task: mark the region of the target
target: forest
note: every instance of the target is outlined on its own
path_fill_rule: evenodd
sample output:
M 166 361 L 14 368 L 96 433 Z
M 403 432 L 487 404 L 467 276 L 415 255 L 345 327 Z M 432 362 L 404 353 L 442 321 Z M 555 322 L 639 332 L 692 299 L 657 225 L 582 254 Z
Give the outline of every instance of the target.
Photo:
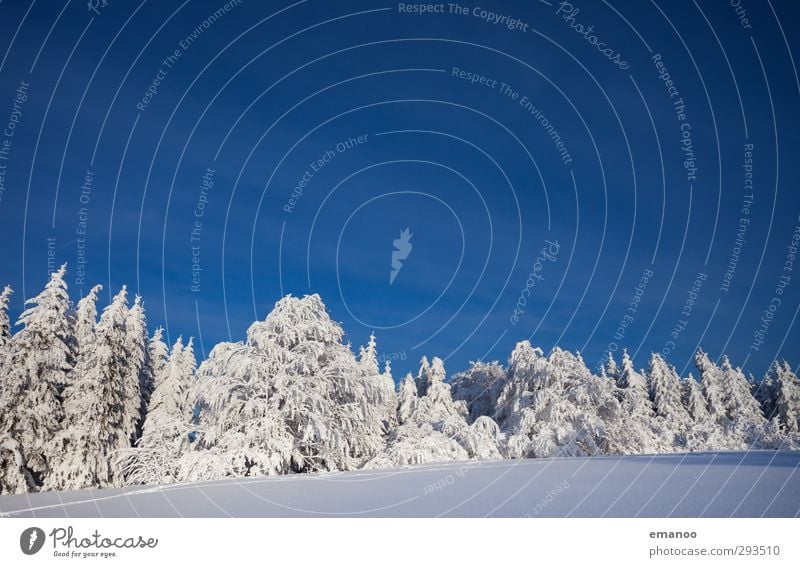
M 242 342 L 217 344 L 198 368 L 192 338 L 167 345 L 162 328 L 149 332 L 142 297 L 129 298 L 126 286 L 98 313 L 99 284 L 74 305 L 66 289 L 66 265 L 53 272 L 43 291 L 29 300 L 13 328 L 7 311 L 12 290 L 7 285 L 0 297 L 0 494 L 176 483 L 250 476 L 393 467 L 448 461 L 763 449 L 796 451 L 800 446 L 800 382 L 787 361 L 774 361 L 764 377 L 747 376 L 723 355 L 718 362 L 699 349 L 694 357 L 697 375 L 682 376 L 660 354 L 651 355 L 647 369 L 637 370 L 625 351 L 618 364 L 611 355 L 599 373 L 591 372 L 580 355 L 555 347 L 548 355 L 528 341 L 518 342 L 506 363 L 474 361 L 468 369 L 448 377 L 442 359 L 422 357 L 418 373 L 395 381 L 388 361 L 381 369 L 375 335 L 356 354 L 318 295 L 282 297 L 263 321 L 253 322 Z

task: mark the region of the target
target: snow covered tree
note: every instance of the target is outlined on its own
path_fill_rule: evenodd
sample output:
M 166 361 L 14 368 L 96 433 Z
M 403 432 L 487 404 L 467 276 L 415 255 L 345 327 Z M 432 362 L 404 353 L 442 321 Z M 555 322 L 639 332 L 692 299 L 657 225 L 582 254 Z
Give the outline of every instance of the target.
M 507 379 L 498 399 L 494 418 L 509 435 L 506 450 L 508 458 L 523 458 L 536 455 L 532 440 L 536 432 L 531 430 L 536 426 L 535 405 L 540 404 L 541 392 L 552 383 L 552 373 L 541 349 L 532 347 L 529 341 L 523 341 L 518 343 L 509 357 Z M 547 449 L 552 452 L 554 446 Z
M 466 450 L 455 438 L 455 431 L 468 427 L 463 415 L 449 414 L 456 409 L 448 406 L 440 392 L 435 399 L 425 396 L 417 398 L 414 409 L 401 424 L 389 434 L 388 442 L 385 449 L 366 464 L 365 468 L 390 468 L 415 464 L 450 461 L 466 460 L 471 457 Z M 435 415 L 428 415 L 426 411 L 433 411 Z M 460 416 L 461 423 L 457 424 Z M 401 398 L 401 404 L 405 401 Z
M 749 381 L 753 395 L 759 403 L 766 422 L 758 433 L 758 438 L 749 440 L 751 448 L 779 450 L 800 450 L 800 425 L 798 421 L 800 417 L 800 385 L 790 366 L 785 362 L 774 361 L 761 381 L 756 381 L 751 375 Z
M 686 436 L 691 420 L 682 403 L 682 389 L 680 379 L 674 367 L 668 365 L 660 354 L 653 353 L 651 357 L 648 375 L 648 380 L 650 391 L 650 397 L 656 415 L 662 417 L 665 426 L 674 436 L 673 444 L 676 448 L 685 447 L 686 441 Z
M 363 468 L 370 469 L 381 469 L 450 461 L 467 461 L 470 457 L 466 450 L 454 439 L 435 429 L 431 423 L 424 423 L 418 424 L 409 422 L 390 434 L 389 442 L 385 450 L 366 463 Z
M 691 373 L 688 378 L 682 381 L 683 399 L 684 406 L 691 419 L 690 425 L 686 435 L 686 449 L 690 451 L 706 451 L 726 447 L 728 443 L 727 434 L 711 416 L 708 411 L 707 404 L 702 387 Z
M 775 362 L 769 368 L 764 377 L 759 381 L 753 381 L 751 384 L 751 390 L 754 396 L 761 405 L 762 412 L 767 420 L 770 421 L 776 416 L 775 399 L 775 386 L 774 382 L 775 374 Z
M 484 460 L 499 460 L 503 458 L 501 449 L 505 441 L 505 436 L 502 432 L 498 424 L 489 416 L 479 416 L 456 436 L 457 441 L 463 446 L 471 459 Z
M 359 350 L 359 362 L 365 375 L 375 375 L 379 374 L 378 358 L 376 341 L 374 333 L 370 333 L 369 340 L 367 347 L 361 347 Z
M 776 405 L 777 391 L 777 374 L 781 366 L 776 359 L 768 368 L 767 371 L 760 381 L 755 386 L 754 391 L 754 395 L 761 405 L 762 411 L 765 417 L 769 421 L 776 420 L 780 426 L 780 419 Z
M 190 381 L 193 377 L 197 367 L 196 357 L 194 351 L 193 337 L 190 337 L 188 342 L 183 350 L 183 354 L 181 359 L 182 363 L 182 367 L 184 374 Z
M 193 337 L 190 337 L 183 350 L 180 360 L 180 373 L 187 385 L 187 392 L 191 390 L 194 386 L 194 380 L 196 375 L 197 363 L 194 348 Z M 200 410 L 195 401 L 187 397 L 185 400 L 184 412 L 194 423 L 196 417 L 195 412 Z
M 417 390 L 417 394 L 420 396 L 424 396 L 427 392 L 429 381 L 428 373 L 430 372 L 430 364 L 427 357 L 423 356 L 420 361 L 420 366 L 415 382 Z
M 710 417 L 724 427 L 727 428 L 727 407 L 725 401 L 725 397 L 722 372 L 709 358 L 702 350 L 698 350 L 695 356 L 695 364 L 700 374 L 700 381 L 707 404 L 707 406 Z
M 430 367 L 426 375 L 425 380 L 428 389 L 435 383 L 443 383 L 446 378 L 446 374 L 443 362 L 441 358 L 434 356 L 431 360 Z
M 732 366 L 727 356 L 723 356 L 721 365 L 723 388 L 723 398 L 728 419 L 732 420 L 741 420 L 756 424 L 763 425 L 765 421 L 760 405 L 751 392 L 751 385 L 740 369 Z
M 4 368 L 6 352 L 6 347 L 10 341 L 11 337 L 10 324 L 8 313 L 8 305 L 10 297 L 13 293 L 10 286 L 6 286 L 0 296 L 0 387 L 0 409 L 10 408 L 10 400 L 4 403 L 3 398 L 6 393 L 6 381 L 3 377 L 6 372 Z M 2 491 L 2 479 L 0 479 L 0 491 Z M 0 425 L 4 420 L 0 417 Z M 4 469 L 0 468 L 1 475 Z M 6 451 L 12 451 L 9 447 Z M 4 465 L 0 464 L 1 468 Z
M 443 362 L 440 358 L 434 357 L 427 371 L 424 375 L 426 388 L 426 392 L 422 395 L 416 413 L 426 420 L 441 422 L 446 421 L 451 418 L 459 418 L 463 420 L 466 415 L 466 405 L 463 401 L 454 402 L 451 392 L 451 386 L 445 382 L 446 374 Z
M 417 397 L 416 386 L 409 375 L 401 385 L 398 408 L 399 427 L 390 433 L 386 449 L 366 464 L 366 468 L 384 468 L 445 461 L 476 459 L 496 459 L 501 457 L 497 446 L 500 439 L 499 427 L 491 418 L 485 417 L 468 426 L 466 419 L 466 404 L 462 401 L 453 401 L 450 384 L 445 383 L 446 374 L 441 359 L 434 357 L 429 365 L 424 357 L 418 380 L 426 386 L 426 395 Z
M 167 362 L 159 368 L 156 377 L 156 387 L 152 394 L 141 438 L 137 442 L 136 447 L 122 452 L 121 466 L 128 482 L 135 484 L 169 484 L 177 481 L 179 472 L 179 459 L 183 451 L 188 447 L 193 408 L 188 394 L 193 385 L 193 376 L 196 364 L 191 341 L 185 347 L 180 336 L 173 346 Z M 154 336 L 155 346 L 160 351 L 161 334 L 159 329 Z
M 0 430 L 0 495 L 29 492 L 36 489 L 35 482 L 26 468 L 23 454 L 14 438 L 9 435 L 5 435 Z M 8 314 L 8 303 L 13 292 L 11 286 L 5 286 L 0 296 L 0 373 L 4 374 L 3 365 L 4 349 L 11 339 L 10 322 Z M 4 379 L 1 380 L 3 388 L 0 392 L 0 408 L 5 412 L 7 408 L 2 399 L 6 384 Z
M 170 353 L 169 349 L 163 339 L 163 327 L 157 327 L 154 332 L 148 343 L 148 358 L 150 362 L 152 378 L 152 386 L 154 391 L 159 384 L 165 377 L 164 371 L 167 366 Z
M 73 323 L 71 316 L 71 306 L 64 280 L 66 265 L 51 274 L 50 281 L 39 295 L 24 302 L 28 307 L 21 315 L 17 323 L 24 326 L 11 339 L 5 350 L 0 401 L 0 434 L 6 438 L 6 447 L 14 447 L 23 454 L 25 465 L 38 486 L 47 473 L 55 456 L 49 443 L 59 428 L 62 415 L 59 391 L 67 381 L 67 376 L 72 368 Z
M 626 350 L 623 351 L 622 368 L 619 372 L 619 377 L 616 384 L 621 388 L 626 389 L 635 389 L 635 390 L 647 392 L 648 387 L 646 377 L 635 370 L 631 359 Z
M 382 374 L 383 383 L 389 392 L 389 396 L 392 403 L 391 402 L 392 411 L 394 411 L 394 407 L 396 403 L 396 387 L 392 373 L 390 360 L 386 360 L 384 366 L 384 370 Z
M 189 393 L 192 387 L 196 363 L 193 350 L 193 339 L 184 346 L 182 337 L 178 337 L 170 351 L 168 359 L 162 370 L 157 376 L 156 387 L 147 414 L 147 422 L 156 423 L 159 416 L 180 416 L 181 420 L 188 422 L 193 408 L 192 403 L 189 398 Z
M 726 416 L 729 422 L 728 429 L 731 448 L 745 449 L 760 443 L 766 421 L 758 401 L 752 396 L 750 384 L 740 369 L 732 366 L 727 356 L 723 356 L 721 368 L 722 378 L 723 400 L 725 406 Z
M 125 286 L 104 310 L 93 338 L 80 352 L 73 374 L 74 378 L 64 392 L 64 416 L 63 428 L 53 440 L 54 451 L 59 457 L 46 481 L 46 488 L 60 490 L 113 486 L 121 481 L 119 471 L 114 462 L 115 452 L 129 446 L 126 428 L 125 409 L 125 376 L 128 371 L 126 340 L 126 321 L 128 313 Z
M 794 433 L 800 432 L 800 382 L 788 363 L 784 361 L 781 363 L 775 362 L 771 368 L 774 393 L 774 402 L 775 412 L 785 430 Z
M 616 383 L 619 377 L 619 369 L 615 361 L 611 352 L 609 352 L 606 363 L 604 366 L 604 371 L 607 378 L 610 379 Z
M 674 434 L 667 426 L 663 418 L 658 420 L 649 394 L 649 388 L 646 377 L 635 370 L 630 356 L 624 350 L 622 360 L 622 364 L 617 382 L 620 389 L 620 401 L 625 414 L 620 432 L 622 436 L 618 443 L 621 452 L 628 454 L 651 453 L 674 450 Z
M 412 415 L 416 410 L 419 400 L 416 384 L 414 379 L 409 372 L 400 385 L 398 394 L 397 423 L 401 425 L 409 421 Z
M 11 338 L 10 322 L 8 314 L 8 303 L 13 292 L 11 287 L 7 285 L 0 294 L 0 349 L 2 349 L 8 342 Z
M 90 290 L 88 294 L 79 301 L 77 305 L 75 320 L 75 341 L 78 352 L 82 346 L 91 343 L 94 337 L 95 329 L 97 322 L 97 303 L 99 292 L 103 289 L 101 285 L 96 285 Z
M 359 363 L 349 348 L 341 343 L 343 332 L 341 327 L 330 319 L 324 304 L 317 294 L 300 298 L 288 296 L 278 301 L 266 320 L 251 325 L 245 343 L 220 343 L 198 369 L 193 398 L 202 408 L 197 429 L 198 440 L 181 458 L 182 479 L 200 479 L 324 470 L 354 469 L 379 452 L 383 445 L 383 388 L 375 387 L 375 377 L 364 376 L 359 370 Z
M 453 398 L 459 400 L 464 400 L 467 404 L 469 412 L 469 423 L 474 422 L 479 416 L 490 416 L 494 415 L 498 398 L 506 381 L 506 372 L 498 361 L 487 363 L 479 362 L 472 362 L 469 369 L 453 376 L 451 382 Z
M 179 336 L 169 351 L 168 357 L 163 367 L 163 371 L 156 383 L 156 388 L 160 390 L 160 394 L 152 399 L 152 403 L 148 411 L 148 418 L 150 412 L 159 409 L 168 408 L 168 413 L 177 414 L 182 414 L 187 405 L 187 393 L 192 385 L 189 380 L 190 376 L 186 375 L 185 370 L 184 347 L 182 336 Z
M 795 451 L 800 450 L 800 433 L 785 430 L 777 416 L 765 424 L 761 434 L 752 447 L 754 449 L 777 450 L 782 451 Z
M 705 398 L 700 385 L 690 373 L 689 377 L 682 382 L 682 399 L 686 410 L 694 422 L 701 422 L 709 419 L 709 414 Z
M 617 442 L 609 434 L 609 427 L 621 417 L 620 407 L 613 395 L 613 383 L 591 374 L 581 357 L 554 347 L 549 357 L 545 357 L 540 349 L 532 347 L 527 340 L 517 344 L 509 360 L 508 379 L 498 400 L 495 418 L 507 434 L 506 453 L 508 458 L 592 455 Z
M 445 373 L 442 360 L 435 356 L 429 364 L 428 357 L 422 356 L 420 363 L 420 367 L 415 381 L 416 383 L 418 395 L 421 397 L 426 395 L 431 384 L 436 381 L 443 381 L 445 377 Z
M 8 494 L 16 494 L 35 491 L 37 487 L 35 480 L 27 468 L 24 455 L 17 441 L 10 436 L 0 434 L 0 496 Z
M 379 369 L 377 347 L 375 335 L 371 332 L 367 347 L 360 347 L 359 352 L 359 367 L 361 375 L 365 377 L 367 386 L 375 390 L 372 396 L 382 402 L 378 410 L 383 426 L 382 430 L 385 434 L 396 425 L 396 406 L 395 385 L 391 373 L 390 361 L 386 361 L 383 374 Z
M 145 312 L 142 303 L 141 296 L 136 295 L 133 306 L 128 310 L 126 320 L 126 350 L 128 354 L 127 365 L 127 371 L 123 379 L 125 386 L 125 427 L 132 446 L 138 437 L 149 397 L 152 391 L 153 380 L 148 348 L 148 337 Z

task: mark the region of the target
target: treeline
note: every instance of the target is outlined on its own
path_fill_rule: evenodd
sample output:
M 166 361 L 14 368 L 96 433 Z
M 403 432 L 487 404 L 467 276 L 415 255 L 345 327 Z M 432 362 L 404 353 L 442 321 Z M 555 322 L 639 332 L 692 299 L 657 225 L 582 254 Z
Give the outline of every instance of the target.
M 648 370 L 637 371 L 626 353 L 618 366 L 611 357 L 599 376 L 590 371 L 580 356 L 555 348 L 548 356 L 526 341 L 518 343 L 505 366 L 479 362 L 448 380 L 441 359 L 423 360 L 417 376 L 407 375 L 396 388 L 389 362 L 381 370 L 374 335 L 355 356 L 318 295 L 282 298 L 265 320 L 252 323 L 243 342 L 218 344 L 197 370 L 191 339 L 166 346 L 161 328 L 149 336 L 141 297 L 129 303 L 124 285 L 98 318 L 98 285 L 75 305 L 69 300 L 64 267 L 53 273 L 43 292 L 28 301 L 13 334 L 8 316 L 9 287 L 0 296 L 0 493 L 168 483 L 246 476 L 364 468 L 382 468 L 451 460 L 519 458 L 749 449 L 797 449 L 800 444 L 800 383 L 787 362 L 775 362 L 762 380 L 747 377 L 724 357 L 718 366 L 702 350 L 694 357 L 699 377 L 682 377 L 660 355 L 652 355 Z
M 137 295 L 130 306 L 126 286 L 122 287 L 98 319 L 97 302 L 101 286 L 96 286 L 74 306 L 70 299 L 65 281 L 66 265 L 51 274 L 49 282 L 40 294 L 25 302 L 26 307 L 16 324 L 21 328 L 12 335 L 7 306 L 13 290 L 8 285 L 0 295 L 0 474 L 0 493 L 116 486 L 124 483 L 122 455 L 145 441 L 147 432 L 145 416 L 148 410 L 156 415 L 163 402 L 157 398 L 156 385 L 173 379 L 189 384 L 196 368 L 192 340 L 184 346 L 180 337 L 170 351 L 163 341 L 161 328 L 149 338 L 142 299 Z

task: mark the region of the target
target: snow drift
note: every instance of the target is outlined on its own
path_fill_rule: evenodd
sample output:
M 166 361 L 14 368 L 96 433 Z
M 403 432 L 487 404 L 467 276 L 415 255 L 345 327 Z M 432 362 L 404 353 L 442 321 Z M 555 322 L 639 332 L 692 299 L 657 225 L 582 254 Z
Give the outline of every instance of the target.
M 800 512 L 800 486 L 795 475 L 800 461 L 800 452 L 701 453 L 647 456 L 535 459 L 450 463 L 395 469 L 244 478 L 149 487 L 132 487 L 8 496 L 0 499 L 0 515 L 19 517 L 331 517 L 676 517 L 793 517 Z

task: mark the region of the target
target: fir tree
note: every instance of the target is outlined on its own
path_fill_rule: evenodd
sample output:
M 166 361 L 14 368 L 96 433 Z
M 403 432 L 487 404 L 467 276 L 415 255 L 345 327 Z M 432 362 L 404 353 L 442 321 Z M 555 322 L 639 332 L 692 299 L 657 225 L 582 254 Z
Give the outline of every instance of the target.
M 6 411 L 10 411 L 13 406 L 11 399 L 4 401 L 4 397 L 9 396 L 10 392 L 9 393 L 6 380 L 4 377 L 6 373 L 4 369 L 7 347 L 11 338 L 10 323 L 8 313 L 8 305 L 10 297 L 13 293 L 10 286 L 6 286 L 0 296 L 0 387 L 0 410 Z M 17 461 L 11 458 L 10 454 L 12 445 L 12 441 L 8 441 L 8 448 L 3 449 L 8 452 L 9 457 L 8 466 L 12 468 L 16 467 L 16 464 L 11 465 L 11 460 Z M 0 465 L 0 475 L 5 470 L 6 462 L 5 459 Z M 0 426 L 6 421 L 0 416 Z M 17 483 L 9 483 L 7 486 L 17 485 Z M 2 492 L 2 484 L 0 484 L 0 492 Z M 16 447 L 16 442 L 13 442 L 13 447 Z M 2 429 L 0 429 L 0 435 L 2 435 Z
M 152 389 L 155 390 L 158 386 L 160 382 L 164 377 L 164 371 L 167 365 L 170 353 L 169 349 L 163 339 L 163 327 L 157 327 L 148 343 L 148 357 L 151 366 L 152 384 Z
M 468 370 L 454 375 L 451 381 L 453 399 L 464 400 L 467 404 L 469 412 L 469 421 L 474 422 L 479 416 L 491 416 L 495 413 L 498 398 L 506 381 L 506 371 L 497 361 L 489 363 L 473 362 Z
M 359 353 L 359 362 L 365 375 L 377 375 L 379 372 L 376 341 L 374 333 L 371 333 L 367 347 L 361 347 Z
M 622 439 L 618 443 L 623 453 L 652 453 L 670 449 L 673 442 L 673 434 L 668 428 L 663 419 L 657 420 L 654 408 L 650 399 L 648 381 L 643 375 L 635 370 L 630 356 L 624 350 L 622 360 L 622 364 L 617 382 L 619 387 L 621 405 L 625 413 L 621 429 Z
M 128 371 L 126 340 L 127 299 L 124 286 L 104 310 L 91 343 L 82 348 L 74 372 L 74 379 L 64 392 L 64 405 L 65 417 L 62 429 L 52 444 L 60 457 L 46 483 L 47 488 L 61 490 L 113 486 L 121 481 L 118 468 L 114 464 L 116 451 L 128 446 L 125 415 L 125 376 Z
M 507 436 L 505 452 L 508 458 L 518 458 L 590 455 L 600 451 L 607 439 L 606 423 L 599 417 L 597 409 L 601 407 L 608 413 L 609 421 L 619 417 L 618 405 L 611 394 L 610 383 L 592 375 L 580 357 L 555 348 L 547 358 L 540 349 L 531 347 L 528 340 L 517 344 L 509 360 L 509 377 L 498 400 L 496 418 Z
M 21 315 L 17 323 L 23 326 L 8 343 L 2 379 L 3 385 L 0 400 L 0 433 L 11 439 L 6 444 L 23 453 L 25 465 L 37 484 L 41 484 L 57 455 L 52 449 L 50 442 L 60 427 L 62 408 L 59 395 L 72 368 L 73 356 L 73 325 L 70 302 L 65 281 L 66 264 L 52 274 L 49 282 L 40 294 L 24 303 L 29 306 Z
M 446 374 L 441 359 L 434 357 L 429 365 L 423 360 L 420 376 L 427 389 L 425 396 L 416 397 L 415 385 L 408 376 L 401 387 L 398 420 L 403 423 L 390 433 L 386 449 L 366 464 L 367 468 L 381 468 L 474 458 L 483 459 L 501 458 L 498 449 L 499 429 L 494 421 L 487 417 L 469 426 L 466 420 L 466 403 L 452 400 L 450 384 L 445 383 Z
M 621 388 L 628 389 L 634 389 L 646 392 L 648 387 L 646 378 L 635 370 L 631 359 L 626 350 L 623 351 L 622 368 L 619 372 L 619 377 L 616 384 Z
M 763 428 L 767 421 L 762 412 L 759 402 L 752 396 L 750 384 L 740 369 L 732 366 L 727 356 L 723 356 L 720 370 L 722 374 L 723 398 L 726 414 L 729 424 L 730 448 L 744 449 L 760 444 L 763 433 Z
M 723 388 L 723 398 L 728 419 L 733 420 L 739 419 L 754 423 L 763 424 L 765 420 L 758 402 L 751 394 L 751 385 L 740 369 L 732 366 L 727 356 L 723 356 L 721 365 Z
M 0 496 L 7 494 L 15 494 L 35 491 L 37 487 L 35 480 L 26 465 L 25 458 L 21 449 L 17 441 L 11 437 L 7 435 L 0 434 Z
M 709 415 L 705 398 L 700 385 L 690 373 L 688 378 L 684 380 L 682 386 L 683 394 L 682 398 L 686 409 L 693 421 L 698 422 L 708 421 Z
M 668 365 L 659 354 L 653 353 L 650 360 L 648 379 L 650 390 L 650 395 L 656 415 L 664 419 L 665 425 L 675 436 L 675 443 L 679 446 L 685 446 L 685 437 L 691 421 L 689 416 L 682 403 L 682 392 L 681 381 L 674 367 Z
M 128 357 L 127 371 L 124 377 L 125 391 L 125 431 L 132 446 L 138 437 L 151 391 L 153 381 L 148 349 L 148 341 L 145 312 L 142 303 L 141 296 L 136 295 L 133 306 L 127 311 L 125 344 Z
M 75 336 L 77 351 L 80 351 L 83 345 L 89 344 L 93 341 L 97 319 L 97 303 L 99 292 L 103 289 L 101 285 L 95 285 L 89 292 L 89 293 L 78 302 L 76 311 Z
M 391 373 L 391 364 L 386 360 L 383 374 L 379 371 L 377 345 L 375 335 L 371 332 L 367 347 L 360 347 L 359 352 L 359 367 L 361 375 L 368 379 L 367 384 L 375 391 L 373 395 L 377 399 L 382 400 L 378 409 L 379 418 L 383 425 L 382 430 L 384 434 L 396 425 L 396 406 L 395 385 Z
M 786 431 L 794 433 L 800 432 L 800 381 L 786 361 L 779 363 L 777 362 L 773 364 L 775 400 L 774 405 L 776 414 Z
M 606 363 L 604 367 L 605 376 L 615 382 L 619 379 L 619 370 L 611 352 L 609 352 Z
M 0 294 L 0 350 L 6 345 L 11 338 L 10 322 L 8 314 L 8 306 L 10 297 L 13 293 L 12 288 L 7 285 Z
M 420 367 L 415 381 L 418 395 L 422 396 L 426 395 L 430 379 L 428 375 L 430 371 L 430 364 L 426 356 L 423 356 L 420 361 Z
M 771 420 L 776 417 L 775 398 L 775 383 L 774 383 L 776 364 L 774 362 L 770 367 L 765 375 L 760 382 L 752 383 L 751 388 L 754 396 L 761 405 L 762 412 L 767 420 Z
M 709 359 L 708 355 L 701 350 L 698 350 L 695 356 L 695 364 L 700 374 L 700 381 L 707 403 L 707 407 L 711 418 L 715 420 L 725 427 L 727 427 L 727 407 L 726 407 L 722 373 L 719 368 Z
M 397 423 L 401 425 L 409 421 L 411 416 L 416 410 L 419 400 L 416 384 L 413 376 L 409 373 L 400 384 L 398 396 L 397 417 Z
M 702 387 L 698 381 L 690 374 L 688 378 L 684 380 L 682 385 L 684 405 L 691 419 L 689 429 L 686 435 L 686 449 L 690 451 L 699 451 L 712 450 L 716 448 L 726 447 L 728 443 L 726 431 L 710 416 Z
M 135 448 L 122 452 L 121 466 L 128 482 L 136 484 L 166 484 L 176 482 L 179 474 L 179 465 L 178 460 L 189 443 L 189 431 L 192 414 L 192 406 L 188 396 L 191 389 L 196 364 L 191 339 L 185 347 L 180 336 L 173 346 L 167 362 L 159 366 L 156 375 L 156 387 L 152 394 L 142 434 Z M 160 351 L 161 333 L 159 329 L 154 336 L 154 351 Z

